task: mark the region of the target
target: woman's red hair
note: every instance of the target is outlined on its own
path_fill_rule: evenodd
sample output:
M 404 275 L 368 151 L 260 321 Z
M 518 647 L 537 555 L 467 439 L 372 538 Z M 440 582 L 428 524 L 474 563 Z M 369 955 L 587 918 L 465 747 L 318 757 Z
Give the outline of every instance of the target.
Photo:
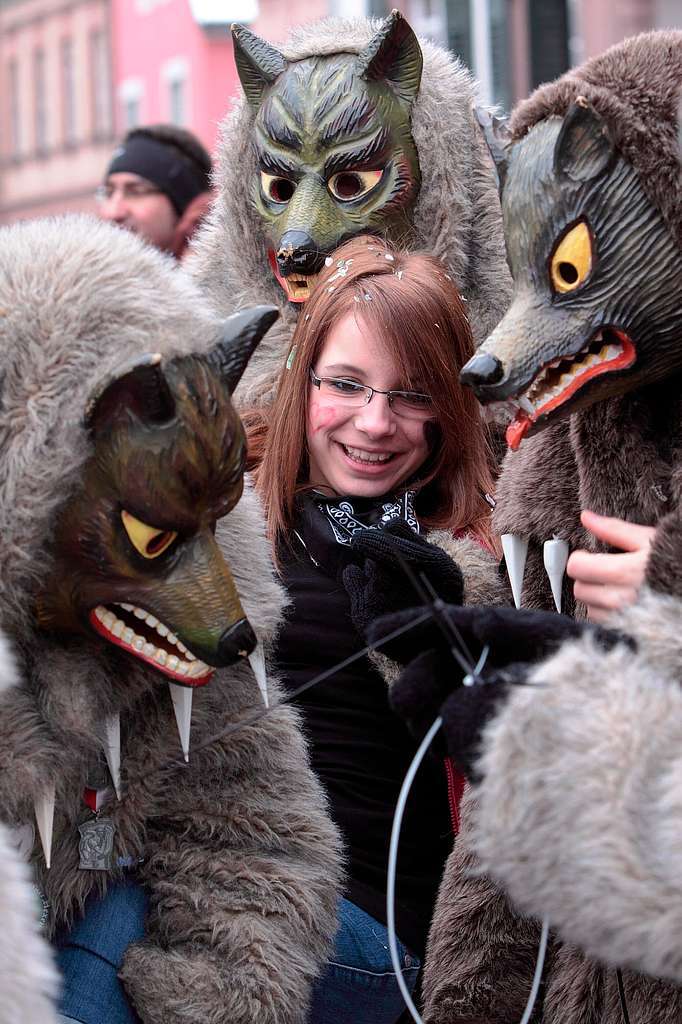
M 486 429 L 473 393 L 458 384 L 458 371 L 473 353 L 473 341 L 462 298 L 440 262 L 427 254 L 395 250 L 379 239 L 361 235 L 341 246 L 321 274 L 295 329 L 290 357 L 283 368 L 274 402 L 267 410 L 252 410 L 243 414 L 249 445 L 249 463 L 265 508 L 269 533 L 275 549 L 290 537 L 294 521 L 296 493 L 308 485 L 307 420 L 311 384 L 309 375 L 330 329 L 350 312 L 362 318 L 363 326 L 384 341 L 395 354 L 403 387 L 431 394 L 437 419 L 433 450 L 418 481 L 410 484 L 418 491 L 416 507 L 422 526 L 471 532 L 490 548 L 495 548 L 490 522 L 490 509 L 484 495 L 493 491 L 492 461 Z

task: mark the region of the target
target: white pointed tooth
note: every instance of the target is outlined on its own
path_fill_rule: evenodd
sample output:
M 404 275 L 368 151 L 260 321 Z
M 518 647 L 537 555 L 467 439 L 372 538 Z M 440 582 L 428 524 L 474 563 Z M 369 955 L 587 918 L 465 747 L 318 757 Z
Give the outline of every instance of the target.
M 182 653 L 186 653 L 187 649 L 183 643 L 177 639 L 176 644 L 176 645 L 181 652 Z
M 561 613 L 563 579 L 569 554 L 569 546 L 567 542 L 557 537 L 545 542 L 543 546 L 543 559 L 545 569 L 549 578 L 554 601 L 557 612 Z
M 111 629 L 112 634 L 117 637 L 121 637 L 124 629 L 124 624 L 121 619 L 116 619 L 116 620 Z
M 143 653 L 148 657 L 153 658 L 156 652 L 157 648 L 150 643 L 145 643 L 143 649 Z
M 177 670 L 180 674 L 184 675 L 188 675 L 189 671 L 189 667 L 188 663 L 183 661 L 178 664 Z
M 611 359 L 619 356 L 622 350 L 619 346 L 613 345 L 609 345 L 606 350 L 607 352 L 607 358 Z
M 267 677 L 264 653 L 262 644 L 258 643 L 255 649 L 248 657 L 253 672 L 266 708 L 269 707 L 269 701 L 267 687 Z
M 136 618 L 142 619 L 146 619 L 146 612 L 142 609 L 138 607 L 134 607 L 134 614 Z
M 181 745 L 185 761 L 189 763 L 189 752 L 192 706 L 193 690 L 188 687 L 169 682 L 169 689 L 173 704 L 175 716 L 180 738 Z
M 167 635 L 167 639 L 171 644 L 176 645 L 177 643 L 178 637 L 173 634 L 169 632 Z
M 518 406 L 525 412 L 530 415 L 534 414 L 535 409 L 531 401 L 525 395 L 518 397 L 517 402 Z
M 120 607 L 121 607 L 125 610 L 131 612 L 135 610 L 135 606 L 131 604 L 127 603 L 120 603 Z
M 167 655 L 165 651 L 161 649 L 157 649 L 153 659 L 162 665 L 165 665 L 167 660 Z
M 528 538 L 512 534 L 502 534 L 501 538 L 505 560 L 512 590 L 514 601 L 516 608 L 520 608 L 522 594 L 524 573 L 528 547 Z
M 135 635 L 133 630 L 129 627 L 127 627 L 122 631 L 121 637 L 125 642 L 130 644 L 133 640 Z
M 166 665 L 168 666 L 166 667 L 172 671 L 176 671 L 179 664 L 179 660 L 176 655 L 172 655 L 168 657 Z
M 191 665 L 189 675 L 193 678 L 199 677 L 205 675 L 208 671 L 208 666 L 200 660 L 195 660 Z
M 116 794 L 118 800 L 121 800 L 121 792 L 120 769 L 121 759 L 120 736 L 120 715 L 116 713 L 105 718 L 104 725 L 104 750 L 105 756 Z
M 55 783 L 50 783 L 45 788 L 40 796 L 35 798 L 34 803 L 35 816 L 47 868 L 49 869 L 51 864 L 51 853 L 55 800 Z
M 157 632 L 163 637 L 167 636 L 169 631 L 167 627 L 162 623 L 158 623 L 156 627 Z
M 135 635 L 132 642 L 132 646 L 138 651 L 142 652 L 144 648 L 145 644 L 144 638 L 138 635 Z
M 150 626 L 155 627 L 158 623 L 159 620 L 154 616 L 150 614 L 146 614 L 146 621 Z
M 108 610 L 103 617 L 102 616 L 102 620 L 109 630 L 114 625 L 117 620 L 115 615 Z
M 185 655 L 185 659 L 190 662 L 192 662 L 196 661 L 196 656 L 190 651 L 186 649 L 184 653 Z

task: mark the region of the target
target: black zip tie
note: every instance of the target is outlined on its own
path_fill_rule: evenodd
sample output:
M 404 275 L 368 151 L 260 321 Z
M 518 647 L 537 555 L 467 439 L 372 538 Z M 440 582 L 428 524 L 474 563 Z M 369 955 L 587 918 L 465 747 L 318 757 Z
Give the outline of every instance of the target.
M 625 991 L 624 981 L 621 968 L 616 968 L 616 976 L 620 1003 L 623 1020 L 623 1024 L 630 1024 L 630 1020 L 626 998 Z

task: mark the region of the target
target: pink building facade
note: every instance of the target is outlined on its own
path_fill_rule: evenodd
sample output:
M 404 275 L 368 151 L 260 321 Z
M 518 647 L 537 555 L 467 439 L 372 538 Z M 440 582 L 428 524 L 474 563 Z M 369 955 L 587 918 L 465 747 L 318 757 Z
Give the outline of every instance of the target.
M 139 123 L 170 122 L 177 123 L 194 131 L 210 151 L 214 148 L 218 124 L 240 89 L 232 52 L 230 24 L 239 20 L 271 40 L 283 38 L 292 25 L 328 14 L 327 0 L 184 0 L 112 0 L 112 37 L 116 128 L 119 135 Z

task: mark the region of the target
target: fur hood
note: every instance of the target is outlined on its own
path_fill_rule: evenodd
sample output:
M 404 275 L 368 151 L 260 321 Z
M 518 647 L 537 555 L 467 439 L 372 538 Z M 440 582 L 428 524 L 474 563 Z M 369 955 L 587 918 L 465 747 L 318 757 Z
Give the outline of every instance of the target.
M 677 244 L 682 248 L 682 177 L 680 173 L 679 124 L 680 84 L 682 80 L 682 31 L 660 31 L 629 38 L 554 81 L 542 86 L 515 108 L 511 123 L 514 140 L 523 137 L 533 125 L 552 115 L 563 116 L 578 96 L 584 96 L 606 120 L 615 142 L 626 159 L 635 167 L 644 190 L 663 215 Z
M 474 115 L 474 82 L 465 67 L 447 51 L 425 40 L 419 40 L 425 57 L 420 91 L 412 109 L 412 131 L 420 157 L 422 183 L 414 214 L 415 244 L 440 258 L 450 269 L 468 304 L 468 312 L 475 341 L 480 343 L 497 323 L 507 306 L 511 287 L 502 238 L 500 207 L 493 168 Z M 194 274 L 215 308 L 223 315 L 247 305 L 269 301 L 282 305 L 283 295 L 268 265 L 265 236 L 251 200 L 251 191 L 258 172 L 252 145 L 253 113 L 242 96 L 222 124 L 215 177 L 218 197 L 209 218 L 195 237 L 185 266 Z M 364 19 L 329 19 L 296 28 L 280 50 L 290 62 L 316 55 L 361 51 L 382 23 Z M 267 399 L 287 352 L 296 314 L 289 307 L 261 345 L 239 388 L 242 403 Z
M 148 247 L 130 233 L 86 217 L 64 217 L 2 228 L 0 250 L 0 623 L 10 630 L 26 623 L 37 583 L 46 576 L 46 549 L 56 514 L 75 482 L 92 449 L 82 420 L 86 403 L 96 385 L 123 362 L 146 351 L 171 355 L 210 348 L 218 337 L 219 325 L 190 280 L 171 259 Z M 45 250 L 59 253 L 59 264 L 45 274 Z M 120 325 L 112 345 L 112 324 Z

